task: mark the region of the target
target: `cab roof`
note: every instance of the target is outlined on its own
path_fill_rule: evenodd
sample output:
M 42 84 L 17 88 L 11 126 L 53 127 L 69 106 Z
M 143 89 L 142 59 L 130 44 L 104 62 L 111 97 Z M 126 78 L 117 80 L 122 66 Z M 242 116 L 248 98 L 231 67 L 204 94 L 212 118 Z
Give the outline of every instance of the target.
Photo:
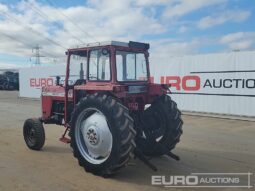
M 68 50 L 70 51 L 80 49 L 93 47 L 108 46 L 110 45 L 115 46 L 127 47 L 140 49 L 147 50 L 151 47 L 150 46 L 148 43 L 144 43 L 131 41 L 127 42 L 113 41 L 104 41 L 102 42 L 88 43 L 79 47 L 80 48 L 73 48 Z

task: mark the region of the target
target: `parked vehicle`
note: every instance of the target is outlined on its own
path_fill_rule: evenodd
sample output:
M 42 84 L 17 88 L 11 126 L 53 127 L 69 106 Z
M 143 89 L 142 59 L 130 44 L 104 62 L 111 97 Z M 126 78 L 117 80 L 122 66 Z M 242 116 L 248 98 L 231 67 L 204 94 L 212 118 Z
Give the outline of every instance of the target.
M 27 119 L 24 124 L 23 131 L 24 138 L 27 145 L 30 149 L 39 150 L 43 147 L 45 140 L 45 134 L 43 124 L 52 124 L 63 125 L 66 129 L 60 140 L 71 145 L 74 156 L 85 170 L 101 176 L 107 176 L 115 172 L 126 165 L 134 155 L 154 170 L 156 170 L 155 166 L 149 162 L 147 156 L 155 156 L 168 155 L 177 160 L 180 158 L 171 152 L 180 140 L 183 122 L 181 118 L 181 113 L 178 109 L 177 104 L 166 94 L 170 93 L 168 84 L 155 84 L 150 81 L 149 60 L 149 44 L 134 42 L 125 43 L 113 41 L 110 42 L 90 44 L 82 48 L 69 49 L 67 52 L 67 63 L 65 84 L 60 84 L 60 76 L 56 80 L 56 86 L 43 87 L 42 92 L 42 117 Z M 86 80 L 84 77 L 83 65 L 86 66 Z M 149 104 L 148 108 L 145 106 Z
M 6 72 L 2 74 L 0 74 L 0 89 L 5 90 L 18 90 L 19 88 L 19 74 L 16 72 L 6 71 L 8 72 Z

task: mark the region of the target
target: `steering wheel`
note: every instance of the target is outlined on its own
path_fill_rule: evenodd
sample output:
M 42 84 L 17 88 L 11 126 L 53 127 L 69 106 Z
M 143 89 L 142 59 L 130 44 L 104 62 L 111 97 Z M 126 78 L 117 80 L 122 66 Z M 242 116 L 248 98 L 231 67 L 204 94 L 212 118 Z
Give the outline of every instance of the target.
M 89 78 L 89 79 L 93 79 L 97 80 L 99 79 L 95 76 L 90 75 Z

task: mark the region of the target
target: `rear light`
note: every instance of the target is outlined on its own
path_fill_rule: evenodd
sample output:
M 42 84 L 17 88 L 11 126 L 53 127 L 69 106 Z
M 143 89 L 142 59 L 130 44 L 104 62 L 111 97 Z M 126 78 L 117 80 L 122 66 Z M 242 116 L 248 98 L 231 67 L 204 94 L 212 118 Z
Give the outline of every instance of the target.
M 115 93 L 122 92 L 126 91 L 126 90 L 125 86 L 114 86 L 113 90 Z
M 161 87 L 167 90 L 172 86 L 169 84 L 164 84 L 160 85 L 163 86 Z

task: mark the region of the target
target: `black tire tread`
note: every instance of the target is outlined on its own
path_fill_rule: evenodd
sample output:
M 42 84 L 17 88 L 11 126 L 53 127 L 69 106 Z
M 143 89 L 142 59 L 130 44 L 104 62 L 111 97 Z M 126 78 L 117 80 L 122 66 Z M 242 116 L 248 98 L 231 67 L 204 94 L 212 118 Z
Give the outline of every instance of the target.
M 160 144 L 160 145 L 155 143 L 152 148 L 145 145 L 144 144 L 142 148 L 141 149 L 145 155 L 150 156 L 160 156 L 166 154 L 175 148 L 177 144 L 180 140 L 180 138 L 183 132 L 182 128 L 183 122 L 181 118 L 181 111 L 177 108 L 177 104 L 168 96 L 167 95 L 163 95 L 154 101 L 149 109 L 153 109 L 153 107 L 160 107 L 164 112 L 168 114 L 167 116 L 169 132 L 168 130 L 167 132 L 164 139 Z
M 45 142 L 45 134 L 42 122 L 39 119 L 35 118 L 30 118 L 32 119 L 27 119 L 24 124 L 23 129 L 23 133 L 24 139 L 28 147 L 29 148 L 33 150 L 41 150 Z M 26 136 L 26 128 L 29 128 L 29 126 L 34 128 L 35 130 L 35 140 L 36 140 L 34 145 L 30 145 L 27 141 Z
M 96 175 L 100 175 L 101 176 L 106 177 L 114 173 L 118 170 L 126 165 L 130 159 L 131 154 L 135 148 L 135 144 L 133 144 L 136 132 L 133 127 L 134 126 L 133 119 L 129 116 L 129 112 L 127 108 L 110 96 L 103 94 L 90 94 L 80 100 L 73 112 L 71 118 L 71 134 L 70 132 L 71 138 L 71 146 L 73 150 L 74 157 L 78 160 L 79 164 L 84 167 L 86 171 L 91 172 Z M 85 108 L 86 103 L 91 101 L 97 101 L 100 105 L 104 105 L 109 110 L 115 111 L 116 115 L 114 116 L 114 120 L 119 124 L 116 129 L 119 133 L 119 152 L 114 154 L 118 156 L 116 162 L 112 163 L 106 167 L 97 169 L 87 164 L 89 163 L 84 162 L 85 159 L 80 155 L 78 150 L 75 144 L 75 138 L 76 137 L 72 136 L 74 129 L 75 119 L 78 114 Z

